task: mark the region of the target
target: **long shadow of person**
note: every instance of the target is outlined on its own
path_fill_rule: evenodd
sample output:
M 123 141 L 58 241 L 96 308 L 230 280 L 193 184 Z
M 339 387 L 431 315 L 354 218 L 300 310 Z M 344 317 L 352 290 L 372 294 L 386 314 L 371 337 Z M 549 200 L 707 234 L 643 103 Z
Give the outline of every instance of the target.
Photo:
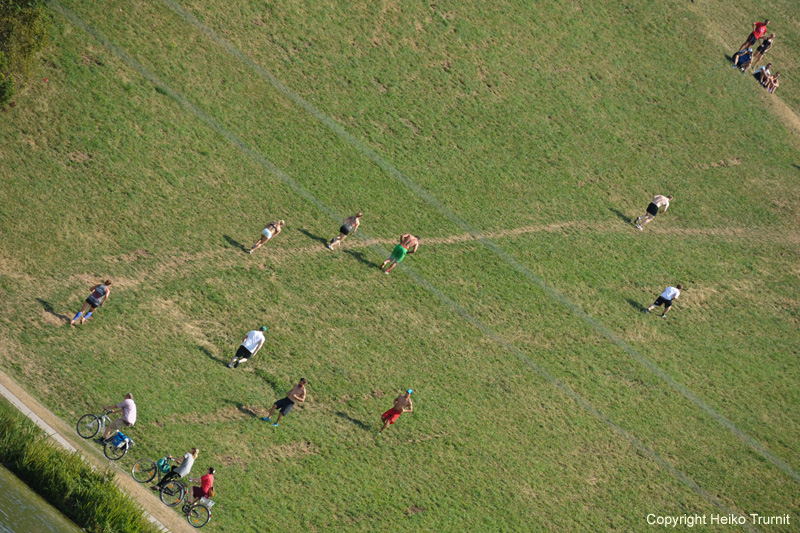
M 260 418 L 260 416 L 250 408 L 246 406 L 240 402 L 236 402 L 229 400 L 222 400 L 226 403 L 234 406 L 242 413 L 253 418 Z
M 644 306 L 639 302 L 629 298 L 626 298 L 627 302 L 635 309 L 639 311 L 644 312 L 647 308 Z
M 224 360 L 223 358 L 215 356 L 209 349 L 203 346 L 199 346 L 200 351 L 202 351 L 209 358 L 214 361 L 227 365 L 229 362 L 228 360 Z
M 369 430 L 371 428 L 367 424 L 362 421 L 352 417 L 344 412 L 338 411 L 334 413 L 336 416 L 354 424 L 361 429 L 365 430 Z
M 35 298 L 42 306 L 47 313 L 55 317 L 68 322 L 71 318 L 69 316 L 63 315 L 56 312 L 50 303 L 46 301 L 39 298 Z
M 325 238 L 317 236 L 313 234 L 302 228 L 297 229 L 309 238 L 313 240 L 323 244 L 323 245 L 328 244 L 329 241 Z
M 376 268 L 380 266 L 376 263 L 374 263 L 368 259 L 366 257 L 362 252 L 354 251 L 355 250 L 344 249 L 343 252 L 353 257 L 360 262 L 371 267 L 375 267 Z
M 793 165 L 796 169 L 800 170 L 800 165 L 796 164 L 792 164 L 792 167 Z
M 271 387 L 276 394 L 279 394 L 283 389 L 288 387 L 289 385 L 264 371 L 256 367 L 254 370 L 255 375 L 264 381 L 268 385 Z
M 613 213 L 619 218 L 629 224 L 631 224 L 631 218 L 629 217 L 625 214 L 616 209 L 610 208 L 608 209 Z
M 249 250 L 248 248 L 239 242 L 227 235 L 223 235 L 223 237 L 228 243 L 232 247 L 241 249 L 244 252 L 248 252 Z

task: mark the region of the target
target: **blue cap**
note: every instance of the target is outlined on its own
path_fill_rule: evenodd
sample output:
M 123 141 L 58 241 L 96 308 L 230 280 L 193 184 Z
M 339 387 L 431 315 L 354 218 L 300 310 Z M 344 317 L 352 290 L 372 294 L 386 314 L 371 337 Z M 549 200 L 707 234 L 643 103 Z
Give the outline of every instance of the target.
M 411 389 L 407 389 L 407 393 L 409 394 L 413 393 L 413 390 Z

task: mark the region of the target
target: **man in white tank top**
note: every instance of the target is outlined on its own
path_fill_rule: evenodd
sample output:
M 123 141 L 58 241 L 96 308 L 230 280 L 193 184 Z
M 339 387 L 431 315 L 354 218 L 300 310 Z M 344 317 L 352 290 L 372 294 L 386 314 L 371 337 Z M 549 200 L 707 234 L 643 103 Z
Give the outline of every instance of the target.
M 647 208 L 646 214 L 639 217 L 634 221 L 634 224 L 639 230 L 643 230 L 643 226 L 650 222 L 658 214 L 659 209 L 663 208 L 662 213 L 666 213 L 669 206 L 670 201 L 674 197 L 671 195 L 667 196 L 659 195 L 654 196 L 652 201 Z

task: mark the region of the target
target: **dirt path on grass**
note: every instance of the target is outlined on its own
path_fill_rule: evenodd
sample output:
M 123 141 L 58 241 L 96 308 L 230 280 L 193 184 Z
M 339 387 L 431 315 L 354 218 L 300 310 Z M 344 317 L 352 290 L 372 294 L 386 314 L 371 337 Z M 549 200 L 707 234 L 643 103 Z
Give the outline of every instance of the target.
M 195 531 L 182 516 L 164 505 L 153 495 L 146 485 L 141 485 L 134 480 L 127 471 L 123 471 L 119 466 L 108 461 L 103 455 L 99 446 L 90 441 L 86 441 L 77 436 L 74 429 L 56 416 L 29 394 L 7 375 L 0 370 L 0 391 L 5 396 L 6 390 L 15 398 L 8 398 L 19 408 L 22 403 L 21 411 L 42 427 L 37 418 L 46 425 L 45 431 L 61 445 L 71 451 L 78 451 L 92 467 L 103 469 L 110 465 L 115 469 L 117 482 L 120 487 L 140 504 L 142 508 L 162 526 L 173 532 L 187 532 Z

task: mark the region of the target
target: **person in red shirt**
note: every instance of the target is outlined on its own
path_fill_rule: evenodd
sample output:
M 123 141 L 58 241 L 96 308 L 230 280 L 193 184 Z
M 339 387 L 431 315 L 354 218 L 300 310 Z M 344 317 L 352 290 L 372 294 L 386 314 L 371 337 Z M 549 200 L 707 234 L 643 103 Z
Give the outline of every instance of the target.
M 215 470 L 213 467 L 209 467 L 206 475 L 202 476 L 199 481 L 200 481 L 201 485 L 192 487 L 192 494 L 193 498 L 190 505 L 193 506 L 202 498 L 209 498 L 209 490 L 213 487 Z M 190 478 L 192 482 L 197 482 L 199 480 Z
M 752 33 L 748 36 L 747 40 L 743 43 L 738 52 L 740 52 L 746 48 L 754 46 L 756 42 L 760 39 L 766 34 L 767 30 L 767 25 L 771 22 L 767 19 L 763 22 L 753 22 L 753 29 Z

